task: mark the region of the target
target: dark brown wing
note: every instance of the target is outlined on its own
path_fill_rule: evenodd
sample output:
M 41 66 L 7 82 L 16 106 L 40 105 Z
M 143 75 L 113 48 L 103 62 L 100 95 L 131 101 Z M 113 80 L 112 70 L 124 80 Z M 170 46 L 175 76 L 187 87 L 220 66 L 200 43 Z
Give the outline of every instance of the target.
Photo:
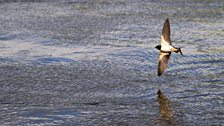
M 170 32 L 170 26 L 169 21 L 167 18 L 163 26 L 162 35 L 165 41 L 171 45 Z M 162 42 L 162 41 L 161 40 L 161 42 Z
M 159 60 L 158 69 L 158 76 L 161 76 L 166 68 L 167 68 L 169 58 L 170 58 L 171 53 L 169 52 L 160 52 Z

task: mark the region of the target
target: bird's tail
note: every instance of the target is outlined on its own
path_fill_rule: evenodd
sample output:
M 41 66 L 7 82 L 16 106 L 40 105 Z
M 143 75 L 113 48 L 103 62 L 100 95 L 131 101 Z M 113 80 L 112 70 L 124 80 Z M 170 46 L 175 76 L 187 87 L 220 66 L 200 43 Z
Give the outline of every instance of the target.
M 182 56 L 183 54 L 180 47 L 179 49 L 178 47 L 178 53 L 179 51 Z
M 179 53 L 179 51 L 182 56 L 183 54 L 181 50 L 181 48 L 175 48 L 177 49 L 173 52 Z

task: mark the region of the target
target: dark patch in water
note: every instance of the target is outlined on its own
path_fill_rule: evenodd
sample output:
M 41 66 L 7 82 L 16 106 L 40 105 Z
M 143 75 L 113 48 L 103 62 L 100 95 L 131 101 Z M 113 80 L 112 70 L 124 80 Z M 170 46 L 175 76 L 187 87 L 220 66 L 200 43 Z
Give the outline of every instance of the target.
M 1 41 L 12 40 L 16 38 L 18 36 L 14 34 L 2 34 L 4 35 L 0 35 L 0 39 Z
M 67 58 L 59 57 L 51 57 L 53 58 L 50 57 L 48 58 L 40 58 L 35 60 L 35 62 L 42 64 L 56 63 L 63 62 L 67 63 L 71 62 L 75 62 L 75 60 Z
M 15 60 L 11 58 L 7 58 L 6 56 L 6 58 L 0 57 L 0 63 L 15 63 L 16 61 Z
M 73 54 L 85 54 L 92 53 L 96 53 L 92 51 L 86 51 L 84 52 L 73 52 Z
M 88 103 L 82 103 L 85 105 L 98 105 L 102 102 L 90 102 Z

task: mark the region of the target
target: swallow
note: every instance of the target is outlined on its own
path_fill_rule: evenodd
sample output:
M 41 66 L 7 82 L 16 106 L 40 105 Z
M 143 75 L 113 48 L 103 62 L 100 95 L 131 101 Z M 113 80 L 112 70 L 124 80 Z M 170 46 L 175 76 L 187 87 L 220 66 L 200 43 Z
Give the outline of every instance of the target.
M 161 76 L 166 68 L 167 68 L 168 64 L 168 61 L 170 57 L 171 53 L 171 52 L 180 53 L 182 55 L 183 55 L 181 49 L 182 48 L 177 48 L 173 46 L 172 47 L 172 43 L 170 37 L 170 26 L 169 21 L 170 20 L 166 19 L 165 23 L 164 23 L 161 37 L 160 44 L 155 47 L 156 49 L 160 50 L 159 60 L 158 69 L 158 76 Z

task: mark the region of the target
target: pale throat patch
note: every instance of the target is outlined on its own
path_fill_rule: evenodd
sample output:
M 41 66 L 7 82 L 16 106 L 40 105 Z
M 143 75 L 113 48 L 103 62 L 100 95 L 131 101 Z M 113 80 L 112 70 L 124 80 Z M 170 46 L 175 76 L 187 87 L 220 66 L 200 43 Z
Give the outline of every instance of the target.
M 161 35 L 161 50 L 164 51 L 172 51 L 172 46 L 168 43 L 170 42 L 165 41 L 164 37 Z

